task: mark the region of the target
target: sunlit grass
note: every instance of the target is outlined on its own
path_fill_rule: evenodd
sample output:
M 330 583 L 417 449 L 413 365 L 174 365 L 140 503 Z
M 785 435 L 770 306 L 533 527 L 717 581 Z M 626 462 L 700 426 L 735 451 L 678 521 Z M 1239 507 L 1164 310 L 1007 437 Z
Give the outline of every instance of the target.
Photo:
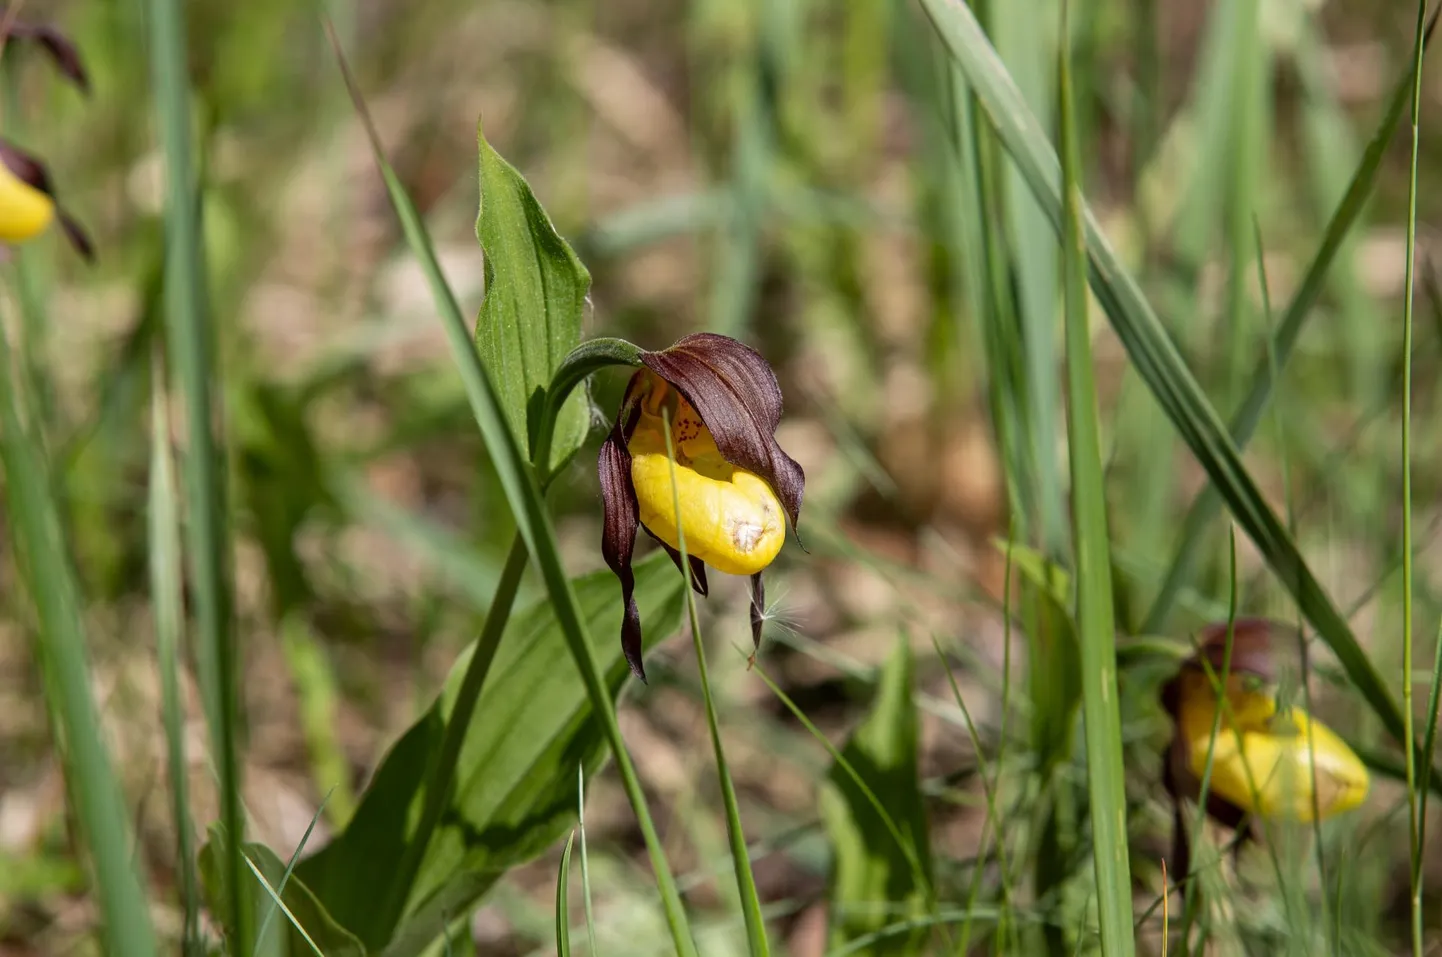
M 1265 0 L 1218 0 L 1179 25 L 1141 0 L 1055 0 L 1025 14 L 1007 3 L 663 4 L 569 0 L 533 8 L 427 0 L 409 11 L 331 4 L 376 125 L 360 126 L 312 11 L 269 0 L 234 8 L 152 0 L 141 15 L 66 4 L 53 12 L 93 63 L 95 101 L 33 94 L 44 53 L 12 36 L 5 51 L 5 136 L 48 149 L 57 186 L 103 234 L 99 267 L 83 273 L 51 236 L 24 248 L 6 275 L 8 552 L 0 560 L 0 659 L 23 679 L 1 742 L 0 791 L 39 809 L 37 829 L 0 851 L 0 939 L 43 950 L 95 933 L 110 950 L 196 953 L 226 919 L 231 949 L 291 927 L 304 953 L 340 939 L 310 905 L 300 856 L 283 868 L 307 819 L 307 856 L 345 827 L 384 844 L 394 821 L 354 818 L 385 755 L 425 712 L 462 647 L 496 651 L 515 604 L 548 599 L 573 641 L 553 666 L 586 676 L 584 701 L 619 765 L 552 755 L 586 780 L 550 823 L 565 839 L 524 849 L 524 864 L 458 914 L 410 895 L 429 855 L 487 853 L 525 830 L 512 819 L 448 844 L 458 768 L 503 734 L 467 711 L 496 679 L 482 653 L 407 808 L 409 853 L 375 885 L 377 914 L 441 910 L 445 935 L 392 953 L 484 952 L 647 953 L 968 954 L 1277 952 L 1325 943 L 1339 953 L 1434 944 L 1423 906 L 1442 651 L 1414 674 L 1442 600 L 1432 576 L 1438 488 L 1428 475 L 1439 356 L 1426 260 L 1430 108 L 1420 89 L 1426 7 L 1385 15 L 1346 0 L 1282 28 Z M 700 637 L 745 627 L 739 589 L 689 609 L 691 643 L 666 639 L 644 688 L 586 660 L 611 637 L 575 611 L 573 575 L 600 567 L 594 443 L 613 413 L 621 374 L 580 375 L 596 428 L 575 459 L 556 471 L 493 402 L 471 341 L 484 265 L 474 239 L 476 113 L 500 152 L 526 176 L 595 276 L 583 332 L 656 347 L 701 327 L 739 335 L 776 363 L 787 398 L 783 427 L 809 474 L 801 541 L 772 570 L 756 666 L 712 687 Z M 1228 832 L 1192 833 L 1192 874 L 1176 885 L 1159 771 L 1168 728 L 1155 694 L 1200 623 L 1262 612 L 1302 625 L 1299 703 L 1330 716 L 1374 766 L 1374 797 L 1342 823 L 1273 826 L 1234 860 Z M 916 722 L 921 845 L 879 778 L 846 748 L 895 674 L 888 656 L 906 635 L 928 636 L 896 713 Z M 867 851 L 903 875 L 868 901 L 835 886 L 843 833 L 817 809 L 836 780 L 852 780 L 878 822 Z M 276 868 L 231 839 L 215 873 L 197 873 L 194 832 L 213 823 L 277 850 Z M 66 774 L 63 804 L 44 790 L 50 749 Z M 877 918 L 865 935 L 838 940 L 846 914 Z M 98 916 L 68 920 L 78 880 Z M 1332 70 L 1358 50 L 1381 51 L 1365 70 Z M 1394 141 L 1410 104 L 1410 153 Z M 250 429 L 259 392 L 277 405 Z M 1408 905 L 1387 882 L 1406 867 Z M 60 674 L 55 651 L 82 653 Z

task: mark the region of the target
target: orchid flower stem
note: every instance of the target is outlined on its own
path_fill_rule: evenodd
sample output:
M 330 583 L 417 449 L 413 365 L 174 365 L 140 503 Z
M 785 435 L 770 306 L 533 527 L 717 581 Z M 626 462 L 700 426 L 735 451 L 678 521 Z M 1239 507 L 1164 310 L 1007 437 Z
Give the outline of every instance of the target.
M 610 366 L 638 367 L 642 351 L 632 343 L 616 338 L 598 338 L 585 341 L 570 352 L 557 369 L 545 397 L 542 411 L 532 443 L 532 461 L 536 465 L 543 493 L 555 476 L 548 465 L 555 424 L 561 409 L 573 390 L 593 373 Z
M 719 722 L 711 689 L 695 596 L 688 572 L 682 571 L 683 585 L 701 689 L 727 818 L 728 834 L 751 957 L 769 957 L 770 951 L 745 835 L 741 825 L 739 804 L 724 752 L 719 730 Z M 670 462 L 673 505 L 677 518 L 677 542 L 683 570 L 688 566 L 680 493 L 675 470 L 675 449 L 673 444 L 669 411 L 663 409 L 667 454 Z
M 424 861 L 425 854 L 449 802 L 460 754 L 489 672 L 509 620 L 529 557 L 524 538 L 518 534 L 513 542 L 483 626 L 445 726 L 441 748 L 427 772 L 427 784 L 421 818 L 393 880 L 385 902 L 392 925 L 404 914 L 406 900 Z M 532 464 L 548 462 L 555 421 L 570 392 L 596 370 L 609 365 L 633 365 L 639 362 L 639 349 L 620 339 L 600 339 L 581 344 L 559 367 L 544 401 L 533 441 Z M 604 728 L 631 801 L 645 800 L 633 767 L 626 753 L 603 677 L 594 656 L 588 653 L 575 656 L 594 706 L 610 705 L 602 716 Z M 659 844 L 648 819 L 641 824 L 654 854 Z M 541 474 L 543 489 L 554 476 Z

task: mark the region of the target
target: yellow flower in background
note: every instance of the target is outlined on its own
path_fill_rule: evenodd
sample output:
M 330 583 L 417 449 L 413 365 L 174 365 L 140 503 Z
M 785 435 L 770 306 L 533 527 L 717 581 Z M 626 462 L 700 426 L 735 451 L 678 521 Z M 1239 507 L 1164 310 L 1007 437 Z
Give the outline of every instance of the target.
M 1225 623 L 1208 626 L 1202 637 L 1199 650 L 1162 689 L 1161 702 L 1176 724 L 1163 780 L 1174 801 L 1173 869 L 1180 876 L 1187 874 L 1189 853 L 1180 809 L 1182 798 L 1199 799 L 1210 747 L 1212 763 L 1205 813 L 1218 822 L 1237 830 L 1244 840 L 1251 837 L 1250 818 L 1281 819 L 1311 823 L 1315 813 L 1324 819 L 1359 807 L 1367 796 L 1370 780 L 1366 767 L 1341 737 L 1298 706 L 1279 707 L 1272 638 L 1282 627 L 1264 619 L 1241 619 L 1232 626 L 1230 672 L 1225 674 L 1228 627 Z M 1225 707 L 1216 691 L 1224 688 Z
M 87 260 L 94 260 L 93 247 L 84 229 L 57 203 L 47 170 L 39 160 L 4 140 L 0 140 L 0 243 L 17 244 L 31 240 L 42 233 L 57 219 L 70 244 Z
M 1227 695 L 1231 709 L 1224 709 L 1213 752 L 1211 790 L 1241 809 L 1266 818 L 1287 818 L 1311 823 L 1314 814 L 1313 783 L 1315 770 L 1316 809 L 1323 819 L 1359 806 L 1369 790 L 1368 771 L 1348 745 L 1330 729 L 1297 706 L 1280 712 L 1271 689 L 1245 690 L 1245 677 L 1233 676 Z M 1204 673 L 1192 672 L 1183 676 L 1178 721 L 1190 755 L 1190 771 L 1199 780 L 1204 774 L 1217 703 L 1211 681 Z
M 0 241 L 7 243 L 20 243 L 35 237 L 45 230 L 54 219 L 56 210 L 54 201 L 48 194 L 30 185 L 14 173 L 9 165 L 0 163 Z
M 704 332 L 684 338 L 668 349 L 641 354 L 642 367 L 630 379 L 610 435 L 602 445 L 598 466 L 605 511 L 603 555 L 621 583 L 625 610 L 622 628 L 622 646 L 633 673 L 644 681 L 640 619 L 633 597 L 632 554 L 638 525 L 659 542 L 680 568 L 678 525 L 685 535 L 692 585 L 702 595 L 707 593 L 706 567 L 751 578 L 753 641 L 759 646 L 764 607 L 763 570 L 773 561 L 784 543 L 787 525 L 796 526 L 804 488 L 804 471 L 774 441 L 782 409 L 781 392 L 772 369 L 758 353 L 736 340 Z

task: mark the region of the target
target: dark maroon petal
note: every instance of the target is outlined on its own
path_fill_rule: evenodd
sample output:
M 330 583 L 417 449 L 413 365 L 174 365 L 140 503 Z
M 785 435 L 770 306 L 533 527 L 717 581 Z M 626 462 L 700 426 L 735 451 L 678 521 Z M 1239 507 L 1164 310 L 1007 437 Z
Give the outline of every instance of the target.
M 638 517 L 638 507 L 631 475 L 631 457 L 626 447 L 621 423 L 617 422 L 600 448 L 598 469 L 604 512 L 602 552 L 606 563 L 620 581 L 624 606 L 621 637 L 623 651 L 633 673 L 644 682 L 645 676 L 642 661 L 642 634 L 639 613 L 633 594 L 635 585 L 632 561 Z
M 757 572 L 751 576 L 752 603 L 750 609 L 750 620 L 753 636 L 754 649 L 759 651 L 762 629 L 765 618 L 765 594 L 763 576 L 763 572 Z
M 704 563 L 694 556 L 687 556 L 691 571 L 691 583 L 694 590 L 703 597 L 707 597 L 709 592 Z M 662 547 L 671 558 L 678 570 L 683 570 L 681 555 L 679 551 L 657 536 L 642 523 L 641 527 L 653 541 Z
M 731 338 L 711 333 L 700 333 L 683 338 L 667 350 L 642 354 L 644 365 L 674 386 L 694 407 L 716 441 L 718 449 L 728 461 L 763 478 L 777 495 L 795 530 L 803 497 L 805 477 L 802 468 L 781 449 L 773 437 L 782 413 L 782 394 L 771 366 L 755 350 Z
M 70 243 L 87 262 L 91 263 L 95 261 L 94 247 L 86 231 L 74 218 L 64 211 L 60 211 L 58 216 L 62 229 Z
M 0 139 L 0 160 L 15 176 L 28 185 L 52 197 L 54 193 L 45 165 L 36 157 L 6 141 Z
M 11 23 L 7 35 L 34 41 L 47 51 L 61 73 L 71 80 L 85 93 L 90 93 L 89 78 L 76 47 L 71 40 L 52 25 L 44 24 L 35 25 Z
M 1286 632 L 1286 627 L 1264 618 L 1241 618 L 1232 623 L 1231 673 L 1258 677 L 1267 683 L 1275 683 L 1277 675 L 1273 654 L 1272 637 Z M 1199 635 L 1200 653 L 1219 676 L 1226 661 L 1228 625 L 1225 621 L 1206 626 Z M 1186 665 L 1192 668 L 1201 668 L 1199 659 L 1195 655 Z

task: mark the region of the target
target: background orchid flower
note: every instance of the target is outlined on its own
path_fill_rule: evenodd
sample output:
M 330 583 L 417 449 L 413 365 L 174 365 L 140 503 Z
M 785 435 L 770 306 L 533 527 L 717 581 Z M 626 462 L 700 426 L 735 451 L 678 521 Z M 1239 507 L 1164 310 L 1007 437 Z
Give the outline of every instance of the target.
M 601 448 L 598 465 L 605 512 L 602 554 L 619 579 L 626 608 L 622 626 L 622 647 L 635 676 L 645 680 L 641 657 L 642 636 L 631 567 L 637 525 L 662 544 L 680 568 L 678 525 L 684 528 L 692 585 L 703 595 L 707 593 L 706 566 L 752 578 L 752 640 L 759 645 L 764 606 L 763 572 L 780 550 L 788 523 L 795 529 L 804 490 L 804 472 L 774 440 L 782 409 L 782 395 L 772 368 L 756 351 L 733 339 L 708 332 L 685 337 L 668 349 L 641 354 L 642 366 L 629 381 L 612 429 Z
M 86 260 L 94 260 L 93 246 L 80 224 L 59 206 L 45 165 L 37 158 L 5 140 L 0 140 L 0 243 L 13 244 L 25 242 L 41 234 L 57 219 L 71 244 Z M 76 47 L 64 34 L 50 24 L 3 23 L 3 40 L 21 39 L 34 44 L 46 52 L 59 71 L 85 93 L 90 92 L 89 79 Z
M 0 242 L 16 245 L 40 235 L 57 218 L 70 244 L 87 260 L 94 260 L 93 246 L 84 228 L 58 204 L 47 170 L 41 161 L 10 143 L 0 139 Z
M 1176 724 L 1167 763 L 1165 783 L 1177 805 L 1175 858 L 1183 875 L 1187 856 L 1180 813 L 1180 798 L 1198 799 L 1211 750 L 1211 773 L 1205 810 L 1212 818 L 1250 838 L 1249 817 L 1311 822 L 1317 814 L 1323 819 L 1359 807 L 1369 791 L 1369 776 L 1365 767 L 1345 741 L 1298 706 L 1280 707 L 1277 698 L 1277 672 L 1272 638 L 1279 627 L 1265 619 L 1241 619 L 1232 626 L 1230 663 L 1227 659 L 1228 627 L 1225 623 L 1210 625 L 1203 633 L 1200 649 L 1162 690 L 1162 702 Z M 1219 682 L 1224 690 L 1225 708 L 1216 692 Z

